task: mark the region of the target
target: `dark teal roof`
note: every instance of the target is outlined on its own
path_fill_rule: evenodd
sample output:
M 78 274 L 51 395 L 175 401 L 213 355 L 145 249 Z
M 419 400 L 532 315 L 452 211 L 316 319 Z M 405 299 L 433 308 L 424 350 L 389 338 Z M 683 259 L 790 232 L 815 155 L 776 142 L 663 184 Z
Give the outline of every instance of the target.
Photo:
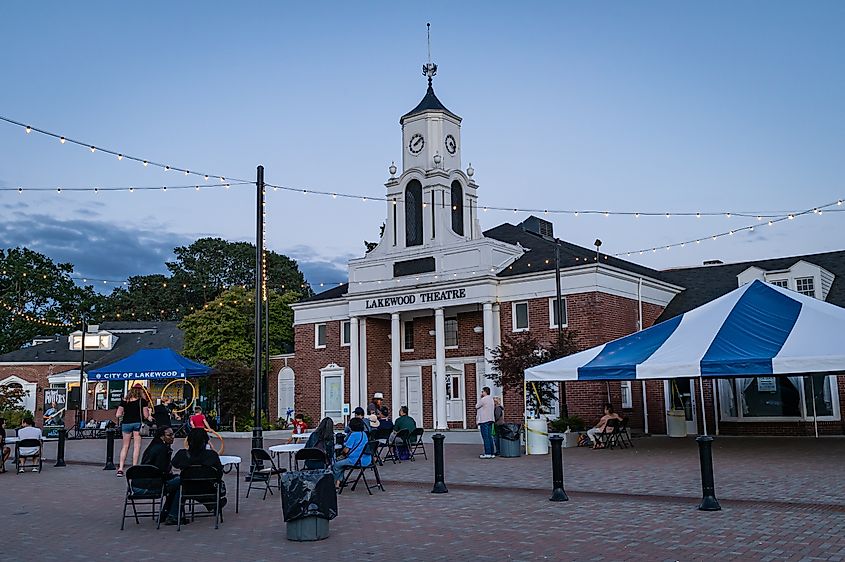
M 404 121 L 404 120 L 412 116 L 420 114 L 429 111 L 441 111 L 456 119 L 460 122 L 461 118 L 447 109 L 437 97 L 434 92 L 433 87 L 430 82 L 426 94 L 415 108 L 401 117 L 400 120 L 401 125 Z

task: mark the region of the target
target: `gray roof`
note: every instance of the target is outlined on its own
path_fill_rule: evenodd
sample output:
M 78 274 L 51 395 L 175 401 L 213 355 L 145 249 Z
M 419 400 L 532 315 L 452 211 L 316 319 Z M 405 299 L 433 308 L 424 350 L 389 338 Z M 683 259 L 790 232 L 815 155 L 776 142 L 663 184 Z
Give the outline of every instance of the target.
M 446 108 L 434 93 L 433 87 L 430 82 L 425 95 L 417 106 L 409 112 L 404 115 L 400 118 L 400 125 L 409 117 L 429 111 L 441 111 L 461 122 L 461 118 Z
M 674 297 L 657 321 L 663 321 L 693 309 L 736 289 L 738 285 L 737 276 L 750 267 L 756 267 L 768 271 L 785 270 L 802 260 L 819 266 L 831 272 L 836 276 L 825 301 L 845 308 L 845 250 L 821 253 L 727 264 L 673 269 L 661 272 L 664 279 L 671 283 L 685 287 L 683 292 Z
M 507 277 L 540 271 L 553 271 L 555 267 L 555 240 L 524 229 L 521 225 L 505 223 L 484 232 L 484 236 L 514 245 L 518 244 L 529 250 L 509 266 L 496 275 L 500 277 Z M 665 280 L 662 272 L 602 253 L 597 256 L 595 249 L 589 249 L 561 240 L 560 245 L 560 267 L 566 268 L 595 263 L 600 259 L 602 264 L 625 270 L 635 274 L 658 280 Z
M 116 342 L 112 350 L 107 351 L 85 350 L 86 369 L 94 368 L 112 363 L 145 348 L 169 348 L 181 353 L 184 343 L 184 334 L 178 327 L 178 322 L 104 322 L 98 325 L 100 330 L 131 330 L 137 333 L 118 333 Z M 23 348 L 0 355 L 0 362 L 80 363 L 82 352 L 69 350 L 68 335 L 55 335 L 51 341 Z M 141 332 L 141 330 L 155 330 L 152 332 Z

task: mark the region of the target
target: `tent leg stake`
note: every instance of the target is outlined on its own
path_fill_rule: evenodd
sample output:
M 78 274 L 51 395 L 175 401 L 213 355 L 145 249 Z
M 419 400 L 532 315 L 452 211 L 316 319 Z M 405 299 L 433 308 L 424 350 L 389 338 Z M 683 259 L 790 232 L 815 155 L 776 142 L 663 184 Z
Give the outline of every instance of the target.
M 698 510 L 707 511 L 717 511 L 721 510 L 721 506 L 715 496 L 715 492 L 712 457 L 712 447 L 713 437 L 709 436 L 700 436 L 696 438 L 699 447 L 702 484 L 702 500 L 698 507 Z

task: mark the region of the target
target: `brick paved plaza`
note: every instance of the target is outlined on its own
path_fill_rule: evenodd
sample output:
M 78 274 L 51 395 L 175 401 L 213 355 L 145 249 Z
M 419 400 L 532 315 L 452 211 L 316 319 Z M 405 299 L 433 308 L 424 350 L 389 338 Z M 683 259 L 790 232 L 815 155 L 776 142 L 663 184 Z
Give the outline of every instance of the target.
M 2 527 L 5 540 L 0 559 L 121 559 L 144 560 L 186 556 L 212 560 L 275 560 L 283 558 L 340 560 L 415 559 L 438 560 L 682 560 L 845 560 L 845 484 L 839 474 L 845 439 L 718 438 L 714 447 L 717 494 L 723 506 L 722 512 L 706 513 L 695 510 L 700 492 L 696 445 L 691 439 L 644 438 L 635 440 L 637 448 L 619 451 L 565 450 L 567 487 L 571 502 L 549 503 L 550 456 L 478 460 L 479 446 L 457 445 L 446 446 L 446 473 L 450 494 L 431 495 L 432 459 L 386 466 L 381 470 L 388 491 L 368 497 L 362 489 L 339 497 L 340 516 L 332 522 L 330 539 L 316 543 L 293 543 L 285 540 L 278 495 L 261 502 L 260 495 L 244 498 L 245 486 L 241 488 L 241 513 L 227 506 L 225 523 L 216 532 L 210 519 L 199 520 L 178 532 L 169 526 L 157 531 L 148 519 L 119 532 L 124 481 L 101 469 L 105 441 L 69 441 L 66 468 L 56 468 L 49 462 L 41 474 L 0 474 L 3 493 Z M 250 441 L 227 439 L 226 453 L 246 455 Z M 235 492 L 233 473 L 227 477 L 230 496 Z

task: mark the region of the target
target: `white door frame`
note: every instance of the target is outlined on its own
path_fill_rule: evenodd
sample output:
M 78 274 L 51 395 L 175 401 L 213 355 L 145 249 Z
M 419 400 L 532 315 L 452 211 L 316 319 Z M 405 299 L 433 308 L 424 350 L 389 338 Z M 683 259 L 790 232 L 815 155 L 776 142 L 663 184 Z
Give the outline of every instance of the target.
M 409 410 L 409 415 L 413 417 L 420 427 L 424 426 L 423 422 L 424 418 L 425 405 L 424 396 L 422 390 L 422 368 L 419 366 L 404 366 L 400 368 L 400 390 L 404 384 L 405 394 L 401 395 L 400 406 L 404 405 L 408 406 L 408 377 L 417 377 L 419 387 L 420 405 L 419 418 L 414 417 L 414 413 Z M 398 419 L 399 413 L 394 411 L 393 417 Z
M 463 363 L 447 363 L 446 368 L 446 373 L 448 386 L 452 388 L 452 377 L 459 377 L 461 397 L 454 401 L 463 403 L 460 409 L 461 414 L 459 419 L 455 419 L 453 411 L 453 419 L 449 420 L 447 415 L 447 421 L 457 422 L 461 422 L 463 429 L 467 429 L 467 420 L 466 411 L 467 407 L 466 384 L 464 365 Z M 450 373 L 450 368 L 458 372 Z M 452 399 L 448 399 L 448 402 L 453 402 Z
M 325 381 L 328 376 L 340 376 L 341 384 L 340 408 L 331 411 L 337 413 L 337 418 L 332 417 L 335 424 L 339 424 L 344 423 L 342 412 L 342 406 L 345 400 L 346 383 L 345 370 L 333 362 L 320 370 L 321 380 L 321 394 L 320 398 L 321 412 L 321 419 L 326 417 L 326 394 Z
M 692 413 L 692 421 L 686 421 L 687 431 L 687 435 L 699 435 L 698 422 L 698 410 L 696 386 L 696 379 L 689 377 L 690 385 L 690 394 Z M 670 380 L 664 380 L 664 413 L 666 426 L 668 429 L 668 411 L 671 404 L 670 387 Z
M 277 378 L 277 418 L 282 418 L 286 417 L 287 406 L 295 409 L 295 372 L 290 366 L 285 366 L 280 369 Z M 290 404 L 283 404 L 282 397 L 282 383 L 289 381 L 294 385 L 293 399 Z

